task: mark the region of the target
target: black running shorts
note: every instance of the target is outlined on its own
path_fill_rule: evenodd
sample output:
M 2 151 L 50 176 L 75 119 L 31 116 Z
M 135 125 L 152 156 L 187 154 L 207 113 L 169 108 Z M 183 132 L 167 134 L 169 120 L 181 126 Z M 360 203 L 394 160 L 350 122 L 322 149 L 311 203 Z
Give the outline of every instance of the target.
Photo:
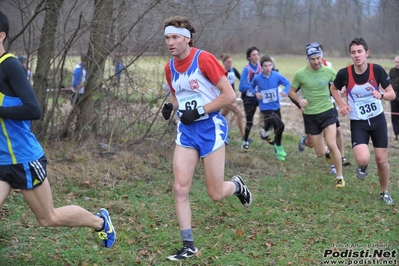
M 388 148 L 388 132 L 386 119 L 383 111 L 381 114 L 375 117 L 368 120 L 350 120 L 351 136 L 352 147 L 353 147 L 359 144 L 368 144 L 371 137 L 373 147 L 378 148 Z
M 311 115 L 305 114 L 303 115 L 305 128 L 305 133 L 312 135 L 317 135 L 321 134 L 324 129 L 331 125 L 336 123 L 337 121 L 337 111 L 333 108 L 330 109 L 320 114 L 317 114 Z
M 9 165 L 0 165 L 0 181 L 4 181 L 8 183 L 14 189 L 20 189 L 29 190 L 39 186 L 42 184 L 47 176 L 46 166 L 47 162 L 45 155 L 38 159 L 28 163 Z

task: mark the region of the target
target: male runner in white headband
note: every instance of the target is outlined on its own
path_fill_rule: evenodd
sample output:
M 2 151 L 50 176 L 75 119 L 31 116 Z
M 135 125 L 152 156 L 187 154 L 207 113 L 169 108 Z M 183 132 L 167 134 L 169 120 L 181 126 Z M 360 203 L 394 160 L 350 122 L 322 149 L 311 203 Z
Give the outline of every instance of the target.
M 165 28 L 164 33 L 165 35 L 170 34 L 179 34 L 189 38 L 191 38 L 191 34 L 189 30 L 185 28 L 181 28 L 173 26 L 174 25 L 170 25 Z
M 198 251 L 194 244 L 191 222 L 191 210 L 189 200 L 189 193 L 194 173 L 200 159 L 201 159 L 205 170 L 205 181 L 208 194 L 214 201 L 219 201 L 234 194 L 238 197 L 244 206 L 249 207 L 252 201 L 251 193 L 239 175 L 233 176 L 230 181 L 224 181 L 225 151 L 225 146 L 228 142 L 228 130 L 227 121 L 220 113 L 220 109 L 227 106 L 236 100 L 236 96 L 227 78 L 227 72 L 219 63 L 217 59 L 210 53 L 193 47 L 192 35 L 196 30 L 188 18 L 176 16 L 168 19 L 164 22 L 164 33 L 167 47 L 173 57 L 165 66 L 166 80 L 171 90 L 170 102 L 163 106 L 162 115 L 166 120 L 170 118 L 173 109 L 177 109 L 180 120 L 177 126 L 176 144 L 173 161 L 175 205 L 183 246 L 181 250 L 169 256 L 168 260 L 180 260 L 194 256 Z

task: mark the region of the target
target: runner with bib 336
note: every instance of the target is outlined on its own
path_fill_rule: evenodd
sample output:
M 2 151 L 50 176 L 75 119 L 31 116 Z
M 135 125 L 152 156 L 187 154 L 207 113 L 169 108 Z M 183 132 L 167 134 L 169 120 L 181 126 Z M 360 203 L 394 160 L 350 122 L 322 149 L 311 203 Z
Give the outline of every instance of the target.
M 380 199 L 388 204 L 392 204 L 393 200 L 388 192 L 388 184 L 390 173 L 390 168 L 387 157 L 388 138 L 387 123 L 382 105 L 382 100 L 394 100 L 396 95 L 390 82 L 390 78 L 382 66 L 376 64 L 368 63 L 367 59 L 370 54 L 367 43 L 363 38 L 354 38 L 349 45 L 349 50 L 353 64 L 340 70 L 337 74 L 336 78 L 330 89 L 333 96 L 339 107 L 340 114 L 343 116 L 349 114 L 350 119 L 351 137 L 352 146 L 355 158 L 358 165 L 356 172 L 357 177 L 362 180 L 366 178 L 368 164 L 370 160 L 370 152 L 368 144 L 371 137 L 371 139 L 374 149 L 378 175 L 381 188 Z M 337 90 L 341 90 L 346 85 L 346 95 L 347 103 L 342 100 Z M 385 92 L 379 89 L 381 85 Z

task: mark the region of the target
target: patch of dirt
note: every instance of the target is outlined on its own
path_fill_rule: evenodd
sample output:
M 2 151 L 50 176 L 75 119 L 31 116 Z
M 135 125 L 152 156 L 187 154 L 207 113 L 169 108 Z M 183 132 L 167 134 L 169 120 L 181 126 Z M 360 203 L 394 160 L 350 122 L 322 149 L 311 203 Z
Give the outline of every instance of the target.
M 302 113 L 300 111 L 292 102 L 284 100 L 281 104 L 281 108 L 282 118 L 285 125 L 285 132 L 293 134 L 298 136 L 298 140 L 304 133 L 304 129 Z M 342 131 L 345 139 L 345 145 L 350 144 L 350 127 L 349 116 L 344 117 L 340 116 L 339 119 L 341 126 Z M 389 140 L 391 143 L 394 137 L 391 120 L 390 109 L 390 103 L 387 101 L 383 101 L 383 107 L 385 112 L 387 113 L 386 116 L 388 127 L 388 132 Z M 251 132 L 252 136 L 253 132 L 259 132 L 261 127 L 263 123 L 260 111 L 258 109 L 255 115 L 254 122 L 254 126 Z M 228 119 L 230 126 L 237 128 L 234 118 L 232 113 L 230 113 Z M 237 101 L 244 115 L 242 101 Z

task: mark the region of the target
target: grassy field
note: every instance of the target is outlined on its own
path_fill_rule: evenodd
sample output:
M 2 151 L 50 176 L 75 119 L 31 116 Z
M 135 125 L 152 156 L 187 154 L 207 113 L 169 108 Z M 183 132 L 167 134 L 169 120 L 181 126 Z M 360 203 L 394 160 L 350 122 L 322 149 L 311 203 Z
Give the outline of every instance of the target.
M 169 58 L 170 57 L 145 56 L 141 57 L 133 64 L 129 65 L 134 57 L 125 56 L 124 60 L 125 66 L 130 75 L 126 75 L 126 72 L 122 72 L 122 82 L 126 85 L 131 85 L 143 88 L 160 89 L 165 81 L 164 74 L 164 67 Z M 291 80 L 298 69 L 306 65 L 305 56 L 279 55 L 274 57 L 276 61 L 276 66 L 283 75 L 290 80 Z M 350 57 L 345 58 L 326 58 L 333 64 L 333 68 L 337 71 L 341 68 L 346 66 L 352 63 Z M 247 62 L 248 62 L 243 55 L 233 55 L 234 66 L 240 73 Z M 114 69 L 111 58 L 108 59 L 104 71 L 104 81 L 109 81 L 114 74 Z M 374 62 L 383 66 L 387 71 L 394 66 L 394 59 L 390 60 L 383 59 L 370 59 L 369 62 Z M 80 62 L 80 58 L 76 56 L 70 56 L 66 63 L 66 69 L 71 70 L 71 76 L 76 64 Z M 71 78 L 73 77 L 64 77 L 66 86 L 70 86 Z
M 388 206 L 379 200 L 379 187 L 374 163 L 370 163 L 370 172 L 364 182 L 355 179 L 354 166 L 343 169 L 348 185 L 342 190 L 335 189 L 334 178 L 328 172 L 329 165 L 322 159 L 316 159 L 313 151 L 308 149 L 300 154 L 297 149 L 297 136 L 287 134 L 284 139 L 285 150 L 289 154 L 285 162 L 279 162 L 274 157 L 272 147 L 256 138 L 249 154 L 240 153 L 238 131 L 232 131 L 230 144 L 227 150 L 226 179 L 238 172 L 244 177 L 253 193 L 254 201 L 252 206 L 246 210 L 234 196 L 216 204 L 208 198 L 205 190 L 201 164 L 196 174 L 190 196 L 193 210 L 193 228 L 197 246 L 200 250 L 199 256 L 179 265 L 320 265 L 326 250 L 343 251 L 347 250 L 360 251 L 367 249 L 374 250 L 377 246 L 386 251 L 396 250 L 399 246 L 398 221 L 399 210 L 396 205 Z M 101 207 L 107 207 L 111 213 L 117 232 L 117 242 L 112 249 L 104 249 L 92 230 L 83 228 L 40 228 L 19 193 L 13 192 L 6 203 L 0 210 L 1 227 L 0 232 L 0 265 L 174 265 L 165 260 L 165 256 L 181 246 L 178 228 L 174 212 L 171 165 L 172 150 L 169 146 L 151 147 L 152 151 L 146 152 L 138 150 L 133 153 L 120 153 L 110 158 L 100 158 L 85 147 L 47 147 L 50 162 L 49 171 L 56 206 L 67 204 L 77 204 L 94 211 Z M 390 186 L 391 195 L 397 203 L 399 196 L 398 146 L 396 142 L 389 152 L 392 172 Z M 168 136 L 167 141 L 171 144 L 174 136 Z M 348 156 L 353 163 L 353 156 L 348 152 Z
M 199 165 L 194 178 L 190 196 L 193 212 L 193 228 L 196 245 L 200 251 L 197 257 L 183 262 L 171 263 L 164 258 L 181 247 L 180 236 L 174 209 L 172 163 L 175 129 L 171 129 L 162 139 L 149 139 L 127 151 L 108 153 L 101 152 L 96 143 L 77 146 L 70 143 L 54 143 L 44 146 L 49 160 L 48 171 L 56 207 L 68 204 L 77 204 L 93 212 L 104 206 L 110 211 L 117 233 L 117 243 L 110 249 L 103 248 L 93 230 L 85 228 L 40 228 L 20 193 L 12 192 L 4 205 L 0 207 L 0 265 L 215 265 L 332 265 L 333 259 L 358 265 L 399 265 L 395 251 L 399 251 L 399 210 L 396 204 L 389 206 L 379 200 L 379 186 L 376 167 L 372 156 L 368 175 L 363 183 L 355 177 L 355 165 L 343 169 L 347 187 L 336 190 L 334 178 L 329 172 L 329 165 L 322 159 L 317 159 L 313 150 L 307 149 L 301 154 L 296 146 L 302 132 L 301 117 L 296 109 L 282 108 L 283 118 L 287 118 L 283 145 L 288 155 L 285 162 L 277 161 L 273 153 L 273 148 L 260 139 L 255 129 L 251 136 L 254 140 L 249 153 L 241 153 L 240 148 L 241 137 L 233 124 L 230 134 L 230 144 L 227 148 L 226 161 L 226 179 L 237 173 L 243 176 L 253 193 L 254 200 L 251 208 L 244 208 L 236 197 L 231 197 L 215 204 L 207 195 L 203 177 L 203 166 Z M 391 140 L 389 146 L 389 160 L 391 168 L 390 192 L 395 202 L 399 202 L 399 143 Z M 290 78 L 295 70 L 305 64 L 304 58 L 276 57 L 277 66 L 283 74 Z M 331 59 L 336 69 L 349 63 L 349 59 Z M 234 64 L 240 71 L 246 62 L 238 56 Z M 351 148 L 346 145 L 347 157 L 354 164 Z M 377 257 L 354 257 L 354 252 L 370 255 Z M 350 250 L 352 254 L 350 258 L 343 258 Z M 332 253 L 328 258 L 324 257 L 328 252 Z M 345 121 L 343 127 L 348 130 Z
M 274 56 L 276 63 L 276 67 L 284 76 L 290 80 L 294 77 L 295 72 L 300 68 L 306 65 L 306 56 L 290 56 L 292 55 L 283 56 Z M 346 58 L 330 58 L 326 57 L 326 59 L 332 63 L 333 67 L 336 71 L 353 63 L 352 62 L 349 56 Z M 374 63 L 382 65 L 388 72 L 390 68 L 394 67 L 394 59 L 390 60 L 382 59 L 375 59 L 373 58 L 368 61 Z M 247 61 L 244 57 L 245 56 L 241 56 L 235 55 L 233 61 L 234 66 L 241 72 Z

